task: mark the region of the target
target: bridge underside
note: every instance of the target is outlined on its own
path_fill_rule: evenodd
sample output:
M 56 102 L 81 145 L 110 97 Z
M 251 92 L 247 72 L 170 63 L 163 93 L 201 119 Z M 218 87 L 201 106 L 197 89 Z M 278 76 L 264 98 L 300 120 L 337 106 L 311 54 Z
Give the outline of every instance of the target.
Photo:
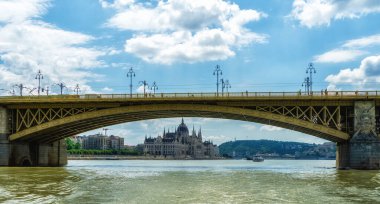
M 253 110 L 240 108 L 220 106 L 204 105 L 174 104 L 162 105 L 143 105 L 128 107 L 121 107 L 95 111 L 67 117 L 62 119 L 55 120 L 15 133 L 10 136 L 10 141 L 17 141 L 34 142 L 48 144 L 62 139 L 71 136 L 91 130 L 107 126 L 129 122 L 152 119 L 179 117 L 194 117 L 213 118 L 228 119 L 246 121 L 270 125 L 284 128 L 304 133 L 331 141 L 338 142 L 346 141 L 350 138 L 348 134 L 332 128 L 302 120 L 276 114 Z

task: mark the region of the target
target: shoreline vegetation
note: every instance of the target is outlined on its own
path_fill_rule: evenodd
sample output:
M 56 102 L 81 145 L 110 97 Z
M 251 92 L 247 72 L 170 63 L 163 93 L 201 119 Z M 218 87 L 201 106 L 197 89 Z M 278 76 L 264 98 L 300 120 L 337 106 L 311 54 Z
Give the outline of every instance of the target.
M 220 154 L 226 157 L 237 159 L 252 157 L 254 155 L 261 156 L 266 159 L 285 159 L 308 160 L 316 160 L 323 159 L 334 160 L 336 157 L 336 144 L 332 142 L 328 142 L 321 144 L 313 144 L 297 142 L 278 141 L 266 140 L 237 140 L 223 143 L 219 147 Z

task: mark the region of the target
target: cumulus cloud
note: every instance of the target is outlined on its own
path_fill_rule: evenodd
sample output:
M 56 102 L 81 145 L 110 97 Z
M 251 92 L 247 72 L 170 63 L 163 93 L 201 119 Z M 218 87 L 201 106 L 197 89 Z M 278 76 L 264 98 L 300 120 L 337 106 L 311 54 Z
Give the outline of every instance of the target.
M 370 88 L 373 83 L 380 83 L 380 55 L 376 55 L 374 56 L 369 56 L 362 60 L 360 66 L 357 68 L 349 68 L 340 70 L 339 73 L 330 75 L 326 77 L 325 81 L 329 83 L 328 89 L 333 90 L 339 85 L 346 84 L 353 84 L 357 89 L 361 89 Z
M 364 15 L 372 13 L 380 12 L 380 5 L 378 0 L 294 0 L 293 5 L 293 9 L 290 15 L 293 18 L 299 21 L 301 25 L 305 26 L 309 28 L 319 26 L 330 25 L 332 20 L 336 20 L 348 18 L 359 18 Z
M 105 52 L 92 48 L 85 47 L 85 45 L 94 39 L 92 36 L 64 30 L 52 25 L 39 20 L 38 17 L 42 16 L 50 3 L 49 1 L 37 0 L 26 1 L 22 0 L 16 0 L 14 1 L 0 1 L 0 85 L 10 87 L 15 83 L 24 83 L 25 86 L 35 87 L 36 82 L 34 79 L 36 73 L 41 70 L 44 76 L 43 82 L 49 81 L 53 83 L 64 81 L 67 85 L 72 84 L 82 84 L 82 89 L 92 90 L 86 83 L 91 78 L 95 78 L 100 77 L 88 70 L 95 67 L 102 66 L 103 63 L 98 58 L 106 53 Z
M 112 3 L 101 0 L 100 3 L 105 8 L 112 8 L 116 10 L 116 14 L 107 21 L 107 26 L 116 28 L 122 30 L 130 30 L 135 32 L 133 37 L 126 40 L 125 47 L 125 52 L 133 54 L 145 61 L 152 63 L 169 64 L 180 62 L 192 63 L 196 62 L 218 60 L 226 59 L 235 55 L 234 49 L 254 43 L 262 43 L 266 42 L 267 36 L 253 32 L 244 27 L 247 23 L 260 20 L 267 15 L 255 10 L 241 10 L 238 5 L 221 0 L 197 1 L 178 0 L 158 1 L 156 5 L 137 3 L 131 0 L 117 0 Z

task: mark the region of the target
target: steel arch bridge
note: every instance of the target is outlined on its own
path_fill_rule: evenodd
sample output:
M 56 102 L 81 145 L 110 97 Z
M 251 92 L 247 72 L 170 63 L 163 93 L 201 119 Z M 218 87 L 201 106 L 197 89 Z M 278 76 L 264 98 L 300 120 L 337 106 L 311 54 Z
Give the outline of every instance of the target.
M 7 126 L 7 136 L 10 143 L 51 144 L 64 138 L 84 132 L 106 126 L 135 121 L 160 118 L 181 117 L 201 117 L 229 119 L 247 121 L 276 126 L 304 133 L 342 144 L 347 144 L 356 132 L 355 125 L 355 104 L 359 102 L 365 102 L 373 104 L 374 130 L 376 137 L 379 133 L 380 92 L 342 92 L 315 92 L 310 95 L 304 95 L 299 92 L 243 92 L 222 94 L 208 93 L 170 93 L 154 94 L 108 94 L 64 95 L 24 97 L 0 97 L 0 104 L 6 112 L 8 121 Z

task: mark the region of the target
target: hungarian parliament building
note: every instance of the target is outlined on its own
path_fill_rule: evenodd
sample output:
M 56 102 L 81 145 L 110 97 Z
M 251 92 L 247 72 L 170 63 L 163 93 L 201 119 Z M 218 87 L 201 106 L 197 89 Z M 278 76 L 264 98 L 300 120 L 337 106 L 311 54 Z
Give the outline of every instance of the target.
M 200 128 L 197 135 L 194 126 L 190 136 L 188 128 L 182 119 L 181 123 L 174 132 L 166 132 L 164 129 L 163 135 L 155 138 L 149 137 L 150 138 L 145 137 L 144 144 L 144 154 L 148 155 L 161 156 L 177 159 L 214 159 L 219 157 L 219 148 L 210 141 L 202 141 L 202 133 Z

